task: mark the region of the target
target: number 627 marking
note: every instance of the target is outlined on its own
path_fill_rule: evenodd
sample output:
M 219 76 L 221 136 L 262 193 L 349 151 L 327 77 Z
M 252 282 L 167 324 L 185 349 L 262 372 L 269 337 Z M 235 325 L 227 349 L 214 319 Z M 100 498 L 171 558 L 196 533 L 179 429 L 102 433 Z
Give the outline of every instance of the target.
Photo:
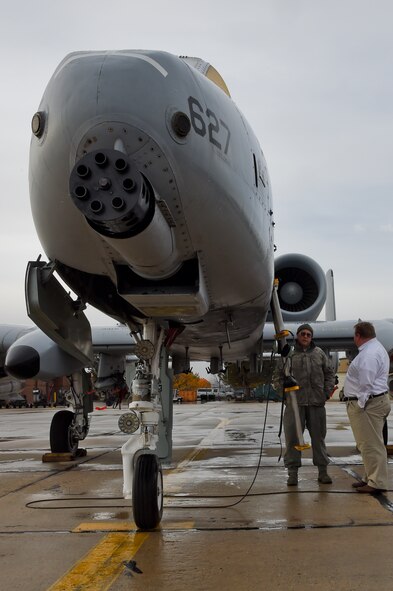
M 204 111 L 198 100 L 191 96 L 188 99 L 191 123 L 194 130 L 197 134 L 203 137 L 208 133 L 208 138 L 211 143 L 226 154 L 227 154 L 230 140 L 230 131 L 228 127 L 222 119 L 218 119 L 214 112 L 208 108 Z M 222 139 L 223 132 L 221 132 L 221 128 L 225 129 L 226 137 Z M 225 141 L 225 145 L 223 149 L 220 139 Z M 206 124 L 205 119 L 209 122 Z

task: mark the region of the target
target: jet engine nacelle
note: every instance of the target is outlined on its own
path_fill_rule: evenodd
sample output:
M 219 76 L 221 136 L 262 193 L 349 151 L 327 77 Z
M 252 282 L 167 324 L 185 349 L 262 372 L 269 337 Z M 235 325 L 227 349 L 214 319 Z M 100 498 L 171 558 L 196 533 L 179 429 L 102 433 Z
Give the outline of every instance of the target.
M 291 322 L 312 321 L 317 319 L 325 303 L 327 294 L 327 288 L 325 275 L 322 269 L 317 262 L 307 256 L 299 254 L 288 254 L 278 257 L 275 261 L 275 277 L 279 280 L 278 295 L 284 321 Z
M 5 369 L 8 374 L 17 379 L 28 379 L 33 378 L 45 381 L 66 375 L 70 375 L 75 372 L 80 370 L 83 366 L 81 362 L 64 351 L 53 341 L 40 330 L 33 330 L 15 341 L 8 350 L 5 361 Z
M 0 378 L 0 396 L 7 396 L 11 394 L 19 394 L 21 390 L 22 390 L 24 386 L 24 382 L 6 377 L 7 378 Z

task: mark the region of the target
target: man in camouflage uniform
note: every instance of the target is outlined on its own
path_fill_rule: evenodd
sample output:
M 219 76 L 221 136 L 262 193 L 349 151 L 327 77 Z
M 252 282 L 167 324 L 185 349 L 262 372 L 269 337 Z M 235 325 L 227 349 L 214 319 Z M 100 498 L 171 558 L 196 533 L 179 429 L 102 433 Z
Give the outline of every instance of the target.
M 327 466 L 329 462 L 325 444 L 326 430 L 326 418 L 325 403 L 332 393 L 335 383 L 335 375 L 326 355 L 313 341 L 313 328 L 308 324 L 303 324 L 297 329 L 296 343 L 291 358 L 291 373 L 297 382 L 300 388 L 296 393 L 302 430 L 307 426 L 311 439 L 313 464 L 318 466 L 318 482 L 331 485 L 332 481 L 327 471 Z M 288 471 L 287 486 L 294 486 L 298 485 L 298 469 L 301 465 L 301 452 L 295 449 L 298 442 L 294 416 L 291 404 L 287 401 L 283 420 L 286 443 L 286 451 L 284 457 L 284 464 Z

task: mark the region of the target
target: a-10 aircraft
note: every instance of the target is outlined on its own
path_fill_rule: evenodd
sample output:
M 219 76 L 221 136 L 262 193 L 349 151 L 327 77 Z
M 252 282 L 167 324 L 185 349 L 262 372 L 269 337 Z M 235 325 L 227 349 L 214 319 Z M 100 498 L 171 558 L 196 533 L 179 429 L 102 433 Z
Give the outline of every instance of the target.
M 36 229 L 48 261 L 29 262 L 26 275 L 26 298 L 28 315 L 41 330 L 28 332 L 9 347 L 5 363 L 7 373 L 21 379 L 32 377 L 50 379 L 58 375 L 73 375 L 73 411 L 55 413 L 51 427 L 57 451 L 67 451 L 87 436 L 91 406 L 79 371 L 90 364 L 97 345 L 83 310 L 88 303 L 123 324 L 118 330 L 127 335 L 131 351 L 139 358 L 129 411 L 120 419 L 120 427 L 131 436 L 123 447 L 124 495 L 133 499 L 133 514 L 138 528 L 153 529 L 161 520 L 163 500 L 161 461 L 171 458 L 172 405 L 170 359 L 173 372 L 188 371 L 191 360 L 209 361 L 211 373 L 221 372 L 227 363 L 248 359 L 252 371 L 258 372 L 263 357 L 264 327 L 270 310 L 276 333 L 283 318 L 293 323 L 317 318 L 325 302 L 326 288 L 317 264 L 306 256 L 288 255 L 274 262 L 273 211 L 269 177 L 264 156 L 252 129 L 230 96 L 223 79 L 211 65 L 197 58 L 178 57 L 161 51 L 82 51 L 68 55 L 54 72 L 33 120 L 29 175 L 31 206 Z M 347 325 L 346 344 L 352 341 L 352 325 Z M 57 277 L 76 295 L 72 298 Z M 385 345 L 393 352 L 393 341 Z

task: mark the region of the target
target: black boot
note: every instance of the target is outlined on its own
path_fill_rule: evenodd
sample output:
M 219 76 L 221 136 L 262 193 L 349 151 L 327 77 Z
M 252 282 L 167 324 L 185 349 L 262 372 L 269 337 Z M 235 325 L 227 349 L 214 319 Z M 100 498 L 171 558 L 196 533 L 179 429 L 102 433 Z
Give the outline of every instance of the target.
M 288 470 L 288 473 L 287 486 L 297 486 L 298 482 L 298 472 L 297 468 L 292 468 Z
M 318 478 L 318 482 L 322 483 L 323 484 L 331 484 L 332 480 L 327 471 L 327 467 L 325 466 L 318 466 L 318 471 L 319 473 Z

